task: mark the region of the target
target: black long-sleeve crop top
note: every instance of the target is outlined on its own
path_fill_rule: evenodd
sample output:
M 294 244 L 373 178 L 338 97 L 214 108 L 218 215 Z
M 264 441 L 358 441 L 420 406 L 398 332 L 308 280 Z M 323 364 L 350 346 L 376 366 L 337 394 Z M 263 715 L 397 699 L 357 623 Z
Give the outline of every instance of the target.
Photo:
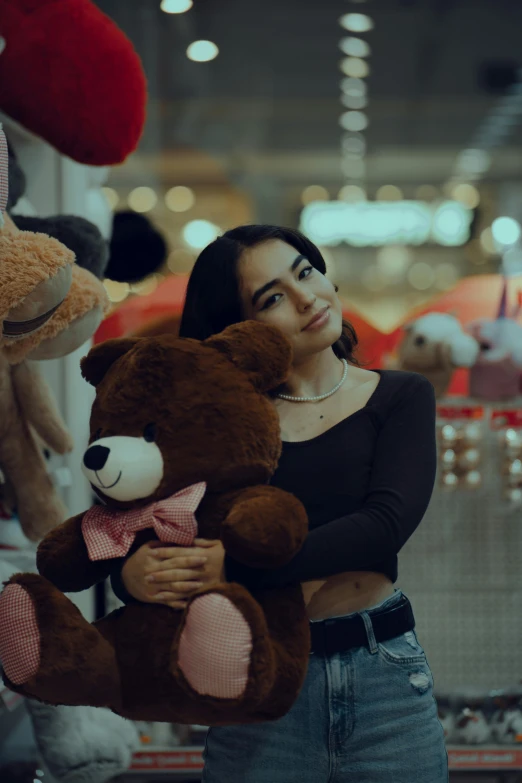
M 380 371 L 380 381 L 366 406 L 315 438 L 298 442 L 284 442 L 278 468 L 271 482 L 275 486 L 295 494 L 305 506 L 309 519 L 309 532 L 301 549 L 287 565 L 274 569 L 245 567 L 227 556 L 225 562 L 227 579 L 252 587 L 275 587 L 291 583 L 321 579 L 347 571 L 371 571 L 385 574 L 395 583 L 398 571 L 398 553 L 420 523 L 425 513 L 433 490 L 436 468 L 435 401 L 433 387 L 422 375 L 399 371 Z M 124 601 L 132 600 L 121 582 L 121 563 L 114 569 L 111 579 L 114 592 Z

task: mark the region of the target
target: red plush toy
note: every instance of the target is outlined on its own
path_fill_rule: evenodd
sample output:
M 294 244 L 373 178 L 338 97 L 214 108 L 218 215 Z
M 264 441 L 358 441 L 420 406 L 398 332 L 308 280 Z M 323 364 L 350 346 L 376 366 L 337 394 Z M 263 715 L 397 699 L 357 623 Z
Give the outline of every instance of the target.
M 89 0 L 0 0 L 0 33 L 4 47 L 0 55 L 0 109 L 27 129 L 45 140 L 61 153 L 80 163 L 100 166 L 121 163 L 137 146 L 145 123 L 146 82 L 140 61 L 131 43 L 121 30 Z

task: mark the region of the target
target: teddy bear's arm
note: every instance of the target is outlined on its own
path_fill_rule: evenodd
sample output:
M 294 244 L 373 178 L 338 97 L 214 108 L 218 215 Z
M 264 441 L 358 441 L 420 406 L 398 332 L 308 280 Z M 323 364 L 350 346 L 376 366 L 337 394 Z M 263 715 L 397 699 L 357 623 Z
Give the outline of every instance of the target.
M 269 486 L 250 487 L 236 495 L 222 525 L 221 538 L 228 555 L 239 562 L 252 567 L 278 567 L 287 563 L 298 552 L 304 541 L 308 531 L 308 522 L 306 512 L 300 501 L 293 495 L 277 488 Z
M 82 533 L 81 524 L 83 513 L 70 519 L 54 529 L 40 542 L 37 552 L 37 565 L 39 573 L 64 592 L 77 592 L 88 588 L 108 577 L 114 564 L 114 560 L 90 561 Z

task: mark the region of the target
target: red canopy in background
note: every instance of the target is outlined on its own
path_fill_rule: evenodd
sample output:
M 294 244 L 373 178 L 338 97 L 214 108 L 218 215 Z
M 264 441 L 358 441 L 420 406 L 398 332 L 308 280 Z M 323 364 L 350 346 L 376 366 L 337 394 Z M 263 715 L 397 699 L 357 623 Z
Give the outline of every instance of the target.
M 392 331 L 385 333 L 372 324 L 351 306 L 345 306 L 343 316 L 352 323 L 359 337 L 361 359 L 368 366 L 377 368 L 383 366 L 394 353 L 400 343 L 403 325 L 413 319 L 432 311 L 453 313 L 463 325 L 477 318 L 494 318 L 497 313 L 504 279 L 499 275 L 481 275 L 462 279 L 452 290 L 434 298 L 421 307 L 407 313 L 400 324 Z M 160 283 L 154 292 L 146 296 L 134 296 L 115 308 L 99 328 L 95 336 L 95 344 L 110 338 L 120 337 L 131 332 L 139 331 L 152 322 L 179 314 L 182 310 L 188 277 L 172 275 Z M 467 394 L 467 371 L 460 370 L 455 373 L 450 393 Z M 508 291 L 510 308 L 515 304 L 521 281 L 513 280 Z

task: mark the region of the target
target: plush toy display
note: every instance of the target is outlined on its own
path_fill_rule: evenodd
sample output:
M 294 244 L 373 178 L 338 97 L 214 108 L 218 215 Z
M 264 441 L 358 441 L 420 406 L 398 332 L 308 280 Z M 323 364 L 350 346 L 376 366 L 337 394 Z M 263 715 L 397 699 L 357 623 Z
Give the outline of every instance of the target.
M 110 165 L 123 162 L 137 146 L 145 122 L 146 82 L 140 61 L 131 43 L 119 28 L 89 0 L 0 0 L 0 34 L 4 43 L 0 58 L 0 109 L 28 130 L 45 140 L 61 153 L 81 163 L 93 165 Z
M 470 396 L 487 401 L 499 401 L 515 398 L 522 393 L 522 325 L 517 320 L 522 308 L 521 299 L 510 314 L 508 313 L 507 288 L 509 288 L 505 278 L 497 316 L 494 320 L 482 319 L 473 322 L 466 327 L 480 347 L 480 352 L 470 372 Z
M 133 752 L 139 749 L 139 736 L 135 725 L 106 709 L 87 707 L 75 707 L 46 705 L 29 698 L 26 702 L 27 709 L 31 717 L 38 746 L 45 764 L 52 776 L 53 783 L 105 783 L 126 772 L 131 764 Z
M 145 215 L 123 210 L 114 215 L 110 245 L 110 256 L 106 271 L 107 277 L 112 280 L 131 283 L 139 281 L 160 269 L 166 260 L 168 251 L 166 242 L 162 235 L 153 225 Z
M 406 334 L 400 346 L 398 368 L 402 370 L 417 372 L 427 377 L 433 385 L 438 399 L 447 393 L 455 368 L 471 367 L 477 359 L 479 348 L 475 339 L 464 332 L 458 320 L 450 314 L 433 312 L 423 316 L 405 327 Z
M 6 686 L 27 696 L 56 704 L 104 706 L 133 719 L 216 725 L 275 719 L 286 713 L 296 698 L 306 674 L 309 650 L 309 627 L 300 584 L 250 592 L 237 583 L 225 583 L 200 590 L 182 611 L 159 605 L 133 603 L 90 625 L 63 592 L 84 590 L 108 576 L 116 558 L 125 557 L 146 541 L 157 538 L 174 545 L 191 545 L 196 536 L 221 540 L 228 555 L 250 567 L 276 567 L 289 561 L 299 549 L 308 531 L 304 507 L 294 496 L 266 484 L 277 467 L 281 446 L 277 413 L 265 394 L 283 383 L 291 363 L 291 347 L 277 329 L 247 321 L 203 342 L 172 337 L 119 339 L 96 346 L 82 362 L 83 376 L 97 388 L 91 416 L 91 440 L 83 460 L 85 474 L 108 507 L 96 506 L 52 531 L 38 547 L 37 563 L 40 574 L 18 574 L 11 579 L 0 598 L 0 627 L 10 630 L 0 637 L 0 651 Z
M 59 241 L 47 234 L 19 229 L 5 210 L 9 201 L 9 184 L 11 175 L 18 182 L 22 181 L 16 174 L 18 167 L 14 156 L 8 161 L 7 144 L 4 132 L 0 126 L 0 179 L 2 196 L 0 207 L 3 224 L 0 234 L 0 322 L 2 326 L 0 337 L 0 347 L 11 364 L 27 359 L 49 359 L 64 356 L 82 345 L 93 335 L 110 305 L 103 285 L 88 270 L 75 265 L 75 253 Z M 82 261 L 97 250 L 101 253 L 102 245 L 98 240 L 94 248 L 92 234 L 97 230 L 92 226 L 89 246 L 78 237 L 73 244 L 82 251 Z M 18 186 L 17 201 L 23 193 Z M 72 239 L 70 225 L 67 237 Z M 56 221 L 51 222 L 56 229 Z

